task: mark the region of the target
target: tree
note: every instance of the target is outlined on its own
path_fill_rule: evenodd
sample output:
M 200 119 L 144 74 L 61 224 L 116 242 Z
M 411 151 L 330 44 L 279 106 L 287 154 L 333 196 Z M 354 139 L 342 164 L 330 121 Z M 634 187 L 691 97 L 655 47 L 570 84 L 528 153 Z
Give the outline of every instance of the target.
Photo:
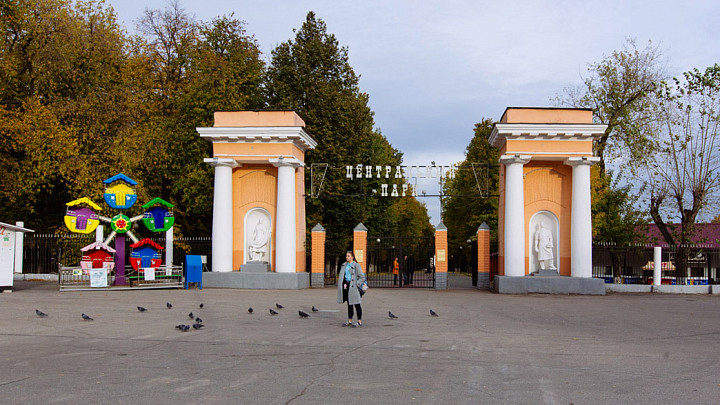
M 391 198 L 364 197 L 369 189 L 379 189 L 379 180 L 347 181 L 344 166 L 349 164 L 400 165 L 402 161 L 402 154 L 394 148 L 380 132 L 373 129 L 374 125 L 373 113 L 368 105 L 368 95 L 360 91 L 358 83 L 359 79 L 350 65 L 347 48 L 340 46 L 335 36 L 328 33 L 325 23 L 311 11 L 293 39 L 280 44 L 272 52 L 272 59 L 268 67 L 265 83 L 269 108 L 277 109 L 290 109 L 296 111 L 306 123 L 306 128 L 318 142 L 318 147 L 306 153 L 305 163 L 308 168 L 314 163 L 326 163 L 335 168 L 327 171 L 324 182 L 324 190 L 331 190 L 333 194 L 307 200 L 307 229 L 320 222 L 328 231 L 328 239 L 334 241 L 339 246 L 346 246 L 352 238 L 351 230 L 362 221 L 373 233 L 390 231 L 391 220 L 387 214 L 395 202 Z M 307 184 L 310 184 L 310 170 L 306 170 Z M 337 195 L 356 195 L 352 198 Z
M 213 111 L 255 109 L 263 106 L 263 97 L 261 89 L 264 67 L 256 40 L 245 32 L 245 23 L 230 16 L 219 17 L 208 23 L 199 22 L 173 1 L 163 10 L 147 10 L 138 27 L 143 36 L 134 39 L 132 53 L 137 90 L 147 102 L 135 130 L 126 140 L 125 146 L 131 151 L 126 162 L 143 185 L 147 194 L 174 202 L 178 223 L 185 227 L 185 234 L 208 234 L 212 209 L 212 168 L 201 160 L 212 155 L 212 145 L 198 136 L 195 127 L 212 125 Z
M 717 196 L 720 180 L 720 66 L 716 64 L 703 72 L 697 69 L 685 73 L 681 79 L 675 78 L 670 83 L 663 83 L 658 92 L 661 105 L 660 121 L 664 131 L 663 137 L 657 141 L 652 159 L 647 165 L 647 186 L 650 192 L 649 214 L 669 245 L 679 247 L 675 264 L 677 269 L 687 269 L 688 247 L 691 242 L 698 216 L 712 198 Z M 673 234 L 667 223 L 678 219 L 677 233 Z
M 443 193 L 449 196 L 444 198 L 442 209 L 443 222 L 448 229 L 448 243 L 452 246 L 466 246 L 466 240 L 477 234 L 478 227 L 484 222 L 491 228 L 492 241 L 497 241 L 498 217 L 498 199 L 497 201 L 499 179 L 496 167 L 499 160 L 499 150 L 491 145 L 488 140 L 492 131 L 493 121 L 484 117 L 474 128 L 474 135 L 466 149 L 465 160 L 458 165 L 463 169 L 457 171 L 456 176 L 445 183 Z M 488 164 L 485 182 L 480 175 L 480 167 L 473 171 L 472 164 Z M 481 192 L 478 188 L 478 184 L 484 188 L 487 184 L 487 190 L 483 189 L 487 196 L 480 199 Z
M 606 160 L 611 157 L 625 156 L 634 159 L 641 159 L 651 145 L 656 132 L 655 124 L 657 108 L 656 89 L 660 82 L 666 78 L 663 56 L 661 50 L 650 42 L 643 48 L 639 49 L 634 39 L 627 39 L 622 50 L 614 52 L 599 62 L 588 65 L 588 76 L 583 79 L 583 85 L 576 88 L 565 88 L 565 94 L 555 97 L 555 104 L 580 108 L 592 108 L 595 120 L 608 125 L 607 129 L 594 146 L 595 152 L 599 159 L 600 176 L 606 175 Z

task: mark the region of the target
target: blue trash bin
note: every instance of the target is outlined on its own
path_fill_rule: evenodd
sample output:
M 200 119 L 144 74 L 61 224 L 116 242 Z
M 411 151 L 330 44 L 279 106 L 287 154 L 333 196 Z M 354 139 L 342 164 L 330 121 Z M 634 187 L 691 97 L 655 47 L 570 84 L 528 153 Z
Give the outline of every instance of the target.
M 185 289 L 189 289 L 188 288 L 189 283 L 199 283 L 199 288 L 202 289 L 202 267 L 203 269 L 202 259 L 200 255 L 187 255 L 185 258 L 185 269 L 186 273 L 185 278 Z

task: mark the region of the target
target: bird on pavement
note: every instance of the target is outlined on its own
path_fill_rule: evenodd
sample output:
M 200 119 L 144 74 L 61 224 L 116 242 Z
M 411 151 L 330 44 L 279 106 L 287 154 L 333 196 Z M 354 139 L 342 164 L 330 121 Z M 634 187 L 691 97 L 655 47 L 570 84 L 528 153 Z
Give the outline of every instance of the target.
M 430 315 L 434 317 L 439 317 L 439 316 L 436 312 L 431 309 L 430 310 Z
M 204 308 L 204 304 L 202 303 L 200 303 L 199 306 L 199 308 Z
M 252 309 L 254 308 L 250 307 L 248 309 L 248 313 L 252 314 L 254 310 Z
M 203 321 L 201 318 L 197 317 L 195 319 L 196 323 L 202 323 Z
M 312 306 L 312 310 L 313 312 L 317 312 L 320 310 L 318 309 L 314 306 Z
M 394 319 L 398 319 L 398 317 L 391 312 L 389 310 L 388 314 L 389 318 Z
M 147 311 L 147 309 L 141 306 L 137 306 L 137 308 L 139 312 L 143 312 Z
M 285 308 L 281 305 L 276 303 L 277 304 L 275 304 L 278 309 L 282 309 Z
M 171 309 L 173 306 L 171 303 L 167 302 L 166 303 L 167 309 Z
M 189 325 L 181 324 L 182 325 L 178 325 L 175 327 L 183 332 L 185 332 L 189 331 L 190 327 Z
M 48 317 L 48 314 L 45 313 L 37 309 L 36 308 L 35 312 L 38 317 Z
M 206 326 L 204 324 L 196 323 L 192 325 L 193 328 L 197 330 L 198 329 L 199 329 Z
M 300 317 L 303 318 L 307 318 L 311 316 L 305 312 L 301 310 L 298 311 Z
M 93 321 L 94 319 L 84 313 L 81 314 L 82 319 L 84 319 L 86 321 Z
M 193 313 L 191 311 L 188 315 L 189 318 L 194 319 L 195 317 Z
M 269 311 L 271 315 L 277 315 L 278 313 L 278 312 L 274 310 L 271 308 L 270 307 Z

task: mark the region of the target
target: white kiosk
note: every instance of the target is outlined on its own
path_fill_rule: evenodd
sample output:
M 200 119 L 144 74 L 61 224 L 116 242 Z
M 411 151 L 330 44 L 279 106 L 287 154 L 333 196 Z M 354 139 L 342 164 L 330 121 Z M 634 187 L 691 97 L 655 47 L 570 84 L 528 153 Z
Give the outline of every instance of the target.
M 12 225 L 0 222 L 0 291 L 8 290 L 12 292 L 14 272 L 22 273 L 22 263 L 23 233 L 35 231 L 22 227 L 23 223 L 19 221 L 18 225 Z

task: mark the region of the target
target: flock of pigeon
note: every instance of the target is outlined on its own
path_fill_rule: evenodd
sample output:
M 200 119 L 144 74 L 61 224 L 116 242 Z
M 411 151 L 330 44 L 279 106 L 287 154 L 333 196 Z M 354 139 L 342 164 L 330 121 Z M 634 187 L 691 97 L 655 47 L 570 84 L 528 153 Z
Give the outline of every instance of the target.
M 201 318 L 191 312 L 187 315 L 193 323 L 189 324 L 180 324 L 175 326 L 175 328 L 183 332 L 187 332 L 191 329 L 197 330 L 205 327 Z M 298 314 L 300 318 L 309 318 L 311 315 L 299 309 Z M 36 316 L 43 318 L 47 317 L 49 315 L 37 309 L 35 310 Z M 85 321 L 93 321 L 94 319 L 83 312 L 80 317 Z M 279 312 L 270 307 L 269 311 L 270 315 L 274 316 L 279 314 Z M 399 319 L 399 317 L 395 315 L 390 311 L 388 311 L 388 317 L 391 319 Z M 137 311 L 146 313 L 147 309 L 141 306 L 137 306 Z M 430 309 L 430 315 L 433 317 L 440 317 L 434 310 Z M 168 301 L 166 304 L 167 309 L 172 309 L 173 305 Z M 277 309 L 284 309 L 283 305 L 276 303 L 275 305 Z M 249 306 L 248 311 L 249 315 L 254 313 L 254 309 Z M 320 310 L 313 306 L 312 307 L 312 312 L 319 312 Z M 204 304 L 200 302 L 199 308 L 204 308 Z

